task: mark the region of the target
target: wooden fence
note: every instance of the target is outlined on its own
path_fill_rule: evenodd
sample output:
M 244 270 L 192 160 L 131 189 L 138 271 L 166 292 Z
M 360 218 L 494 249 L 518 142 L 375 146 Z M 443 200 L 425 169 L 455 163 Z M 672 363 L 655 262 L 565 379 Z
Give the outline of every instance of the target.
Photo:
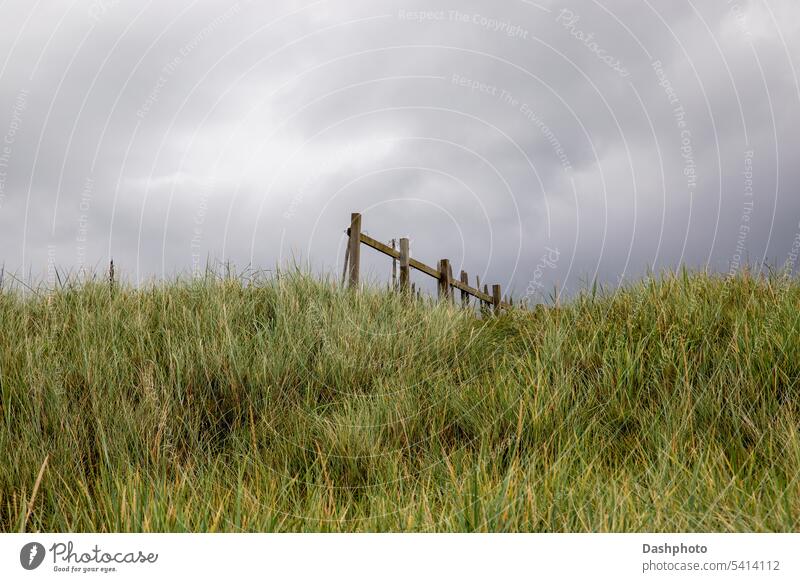
M 365 245 L 398 261 L 400 266 L 399 290 L 407 294 L 412 292 L 411 275 L 413 269 L 438 280 L 438 295 L 440 300 L 455 301 L 455 290 L 459 290 L 462 306 L 469 306 L 470 297 L 476 298 L 481 306 L 488 305 L 496 311 L 513 306 L 513 300 L 503 301 L 501 285 L 492 285 L 490 294 L 488 284 L 481 291 L 480 278 L 476 279 L 477 287 L 470 286 L 468 272 L 461 271 L 459 279 L 454 278 L 449 259 L 441 259 L 435 269 L 411 257 L 408 238 L 400 238 L 399 249 L 385 244 L 362 233 L 362 216 L 358 213 L 352 213 L 350 226 L 346 232 L 349 238 L 345 260 L 345 277 L 349 282 L 350 288 L 357 289 L 360 283 L 360 262 L 361 244 Z

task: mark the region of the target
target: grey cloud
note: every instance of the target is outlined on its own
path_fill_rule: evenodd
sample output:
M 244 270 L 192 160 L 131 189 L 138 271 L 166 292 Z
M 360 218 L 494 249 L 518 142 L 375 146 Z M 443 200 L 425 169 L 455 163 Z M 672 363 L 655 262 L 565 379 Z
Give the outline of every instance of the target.
M 0 201 L 0 249 L 7 269 L 45 277 L 48 261 L 67 269 L 103 265 L 112 254 L 122 270 L 139 279 L 188 271 L 206 257 L 269 268 L 294 256 L 309 260 L 317 270 L 338 272 L 343 255 L 342 236 L 350 211 L 364 210 L 366 229 L 382 240 L 411 235 L 415 254 L 431 263 L 447 255 L 458 266 L 524 293 L 562 287 L 573 291 L 592 276 L 611 284 L 680 263 L 726 271 L 748 260 L 785 263 L 800 229 L 798 146 L 797 24 L 800 8 L 788 0 L 659 3 L 638 1 L 510 2 L 377 1 L 156 3 L 98 0 L 34 8 L 12 0 L 0 28 L 0 138 L 16 123 Z M 366 267 L 378 280 L 387 278 L 388 264 L 366 252 Z M 541 269 L 542 259 L 558 249 L 559 263 Z M 743 173 L 752 153 L 752 198 Z

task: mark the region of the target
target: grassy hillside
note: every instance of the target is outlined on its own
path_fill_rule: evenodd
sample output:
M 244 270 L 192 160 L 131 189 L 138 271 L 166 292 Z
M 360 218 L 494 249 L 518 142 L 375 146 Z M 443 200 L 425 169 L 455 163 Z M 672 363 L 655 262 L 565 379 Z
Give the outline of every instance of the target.
M 657 530 L 798 531 L 800 525 L 800 284 L 785 280 L 723 279 L 700 275 L 649 281 L 605 297 L 586 295 L 565 306 L 482 319 L 455 307 L 411 301 L 378 290 L 355 295 L 298 274 L 252 287 L 231 281 L 173 283 L 137 291 L 92 284 L 41 295 L 0 293 L 0 530 L 147 531 L 622 531 Z

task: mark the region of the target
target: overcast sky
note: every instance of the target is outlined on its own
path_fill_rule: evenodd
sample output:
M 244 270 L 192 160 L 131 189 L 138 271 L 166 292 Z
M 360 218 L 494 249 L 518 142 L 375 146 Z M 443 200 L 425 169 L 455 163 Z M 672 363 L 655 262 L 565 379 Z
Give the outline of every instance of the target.
M 456 269 L 537 297 L 557 286 L 573 290 L 595 278 L 610 285 L 679 265 L 728 272 L 749 263 L 794 266 L 800 246 L 800 5 L 796 0 L 412 1 L 372 0 L 235 2 L 0 0 L 0 256 L 7 270 L 25 278 L 51 280 L 58 270 L 105 269 L 110 256 L 131 281 L 190 273 L 210 260 L 267 268 L 297 258 L 319 271 L 340 272 L 349 213 L 362 211 L 365 231 L 381 240 L 410 236 L 413 256 L 430 264 L 448 256 Z M 364 249 L 365 267 L 376 280 L 387 280 L 391 263 Z

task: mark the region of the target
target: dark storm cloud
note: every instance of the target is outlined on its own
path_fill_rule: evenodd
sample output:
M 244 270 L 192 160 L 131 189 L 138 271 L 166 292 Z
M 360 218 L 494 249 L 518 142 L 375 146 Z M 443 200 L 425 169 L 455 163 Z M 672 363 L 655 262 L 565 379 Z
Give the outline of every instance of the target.
M 325 271 L 340 269 L 343 231 L 352 210 L 365 212 L 365 229 L 381 240 L 410 235 L 415 255 L 430 263 L 445 256 L 472 273 L 539 296 L 557 284 L 570 290 L 595 277 L 610 283 L 681 264 L 727 272 L 752 261 L 794 266 L 800 222 L 798 135 L 797 33 L 800 10 L 791 0 L 656 3 L 651 1 L 495 2 L 390 1 L 153 3 L 101 0 L 65 4 L 6 1 L 0 33 L 0 139 L 7 138 L 0 160 L 0 246 L 7 269 L 47 277 L 54 265 L 73 270 L 103 265 L 110 255 L 136 279 L 192 271 L 208 258 L 268 268 L 296 256 Z M 386 278 L 387 263 L 366 253 L 367 265 L 376 278 Z

